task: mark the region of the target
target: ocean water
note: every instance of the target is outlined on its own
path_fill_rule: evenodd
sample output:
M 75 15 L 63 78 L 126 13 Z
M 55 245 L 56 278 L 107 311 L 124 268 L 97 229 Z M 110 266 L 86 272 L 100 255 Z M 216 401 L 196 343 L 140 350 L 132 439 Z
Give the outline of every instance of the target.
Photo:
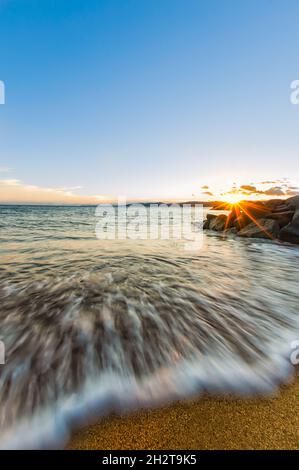
M 203 393 L 233 393 L 240 395 L 271 393 L 283 382 L 292 378 L 293 368 L 290 358 L 293 340 L 299 340 L 299 248 L 293 246 L 258 240 L 227 237 L 206 232 L 201 249 L 186 252 L 183 241 L 167 240 L 98 240 L 95 235 L 95 207 L 56 207 L 0 206 L 0 339 L 5 346 L 6 363 L 0 366 L 0 448 L 46 448 L 63 446 L 73 428 L 87 423 L 112 410 L 121 411 L 144 406 L 154 406 L 174 400 Z

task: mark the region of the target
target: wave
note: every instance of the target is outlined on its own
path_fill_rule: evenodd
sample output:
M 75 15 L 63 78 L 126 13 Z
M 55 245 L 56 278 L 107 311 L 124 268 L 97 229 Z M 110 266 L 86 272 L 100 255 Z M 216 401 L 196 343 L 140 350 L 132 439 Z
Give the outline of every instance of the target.
M 257 253 L 254 248 L 250 264 L 240 265 L 240 260 L 222 259 L 222 264 L 206 266 L 206 255 L 199 259 L 190 258 L 189 263 L 183 264 L 162 256 L 132 257 L 104 257 L 98 270 L 77 272 L 72 275 L 47 277 L 31 282 L 11 280 L 1 273 L 0 286 L 0 339 L 5 343 L 7 360 L 5 365 L 0 367 L 0 410 L 1 448 L 46 448 L 62 446 L 72 429 L 112 410 L 127 410 L 139 407 L 158 405 L 202 392 L 221 393 L 232 392 L 241 395 L 272 392 L 279 384 L 292 376 L 293 368 L 289 359 L 291 343 L 298 335 L 296 282 L 282 283 L 287 271 L 283 269 L 262 282 L 257 272 L 255 260 Z

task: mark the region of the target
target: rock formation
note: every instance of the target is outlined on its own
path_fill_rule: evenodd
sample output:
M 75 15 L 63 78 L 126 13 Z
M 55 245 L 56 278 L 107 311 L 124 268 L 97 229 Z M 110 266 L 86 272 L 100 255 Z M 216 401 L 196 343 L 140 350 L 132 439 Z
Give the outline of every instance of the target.
M 243 201 L 232 206 L 228 215 L 222 214 L 218 215 L 212 214 L 207 214 L 207 218 L 204 223 L 204 229 L 207 229 L 225 233 L 235 233 L 239 236 L 246 237 L 277 239 L 295 244 L 299 244 L 299 195 L 285 200 L 278 199 L 274 199 L 266 201 Z

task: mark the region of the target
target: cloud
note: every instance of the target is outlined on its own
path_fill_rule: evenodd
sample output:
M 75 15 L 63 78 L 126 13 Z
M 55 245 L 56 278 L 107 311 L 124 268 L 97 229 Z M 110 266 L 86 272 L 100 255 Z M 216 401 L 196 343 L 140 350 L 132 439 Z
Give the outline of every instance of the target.
M 207 185 L 203 185 L 201 188 L 201 189 L 208 190 L 209 188 L 209 186 Z
M 205 191 L 201 193 L 204 195 L 213 196 L 214 194 L 212 192 L 208 191 Z
M 286 195 L 290 197 L 294 196 L 299 195 L 299 188 L 295 188 L 291 189 L 290 188 L 286 191 Z
M 262 193 L 266 194 L 264 195 L 275 196 L 281 196 L 285 195 L 285 192 L 281 187 L 277 186 L 275 187 L 270 188 Z
M 8 203 L 33 204 L 97 204 L 101 202 L 109 202 L 113 198 L 102 195 L 96 195 L 88 196 L 75 194 L 74 191 L 82 188 L 78 186 L 70 188 L 63 187 L 53 188 L 44 188 L 39 186 L 26 184 L 17 179 L 0 179 L 0 203 L 10 204 Z
M 281 183 L 281 180 L 276 180 L 272 181 L 263 181 L 257 184 L 263 185 L 267 185 L 272 184 L 270 185 L 274 184 Z
M 264 186 L 267 184 L 271 183 L 270 179 L 269 181 L 264 181 L 256 185 L 250 184 L 244 184 L 237 188 L 235 186 L 231 188 L 230 193 L 236 193 L 247 196 L 261 197 L 264 196 L 286 196 L 290 194 L 298 194 L 299 190 L 298 186 L 292 186 L 288 180 L 279 180 L 282 183 L 278 184 L 278 180 L 272 180 L 272 184 L 273 183 L 277 184 L 275 186 L 271 186 L 267 188 L 262 187 L 260 190 L 257 185 Z
M 243 185 L 239 187 L 241 188 L 240 189 L 245 191 L 252 192 L 257 192 L 257 188 L 255 186 L 251 185 Z
M 12 168 L 11 168 L 4 166 L 0 166 L 0 173 L 4 173 L 12 171 Z

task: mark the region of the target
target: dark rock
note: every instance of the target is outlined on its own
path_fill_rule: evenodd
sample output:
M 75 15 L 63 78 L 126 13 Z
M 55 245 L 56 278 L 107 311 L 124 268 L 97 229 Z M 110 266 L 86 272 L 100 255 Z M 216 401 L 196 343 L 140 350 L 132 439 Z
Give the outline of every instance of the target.
M 210 228 L 210 222 L 218 217 L 217 214 L 215 214 L 207 213 L 206 217 L 208 218 L 204 221 L 203 226 L 203 230 L 206 230 Z
M 224 229 L 224 234 L 227 235 L 234 235 L 238 233 L 238 231 L 236 227 L 233 227 L 229 228 L 225 230 Z
M 294 214 L 293 218 L 291 222 L 294 226 L 299 227 L 299 209 L 298 207 Z
M 205 230 L 209 229 L 210 221 L 211 220 L 206 219 L 203 223 L 203 230 Z
M 252 222 L 238 232 L 238 235 L 242 237 L 262 238 L 273 239 L 278 237 L 280 228 L 278 222 L 275 220 L 262 218 L 255 221 L 257 222 Z
M 264 204 L 265 206 L 271 208 L 269 209 L 274 210 L 278 207 L 282 205 L 284 201 L 280 199 L 271 199 L 264 202 Z
M 246 226 L 253 221 L 252 220 L 251 218 L 244 213 L 241 213 L 234 222 L 234 227 L 238 230 L 240 230 Z
M 240 213 L 241 212 L 237 212 L 236 208 L 232 208 L 232 209 L 228 215 L 227 218 L 226 224 L 226 228 L 231 228 L 235 226 L 235 223 Z
M 218 216 L 217 214 L 207 213 L 207 214 L 206 216 L 208 221 L 209 221 L 218 217 Z
M 223 214 L 221 214 L 211 220 L 209 226 L 210 230 L 221 231 L 223 231 L 224 230 L 226 226 L 227 216 Z
M 288 206 L 288 207 L 296 209 L 299 208 L 299 195 L 295 196 L 294 196 L 285 200 L 285 204 L 289 205 Z
M 293 211 L 285 211 L 287 212 L 282 212 L 272 213 L 265 217 L 268 219 L 277 220 L 279 224 L 280 228 L 281 228 L 289 224 L 291 221 L 293 217 L 294 213 Z
M 284 241 L 292 243 L 299 244 L 299 208 L 298 208 L 295 213 L 290 223 L 282 228 L 280 232 L 279 237 L 282 241 Z
M 279 236 L 280 240 L 291 243 L 298 244 L 299 244 L 299 228 L 298 228 L 294 226 L 291 223 L 281 229 Z
M 282 204 L 284 205 L 280 205 L 272 209 L 272 213 L 278 213 L 287 212 L 291 210 L 295 211 L 294 210 L 293 208 L 286 204 Z
M 243 212 L 251 218 L 257 219 L 258 218 L 262 218 L 271 213 L 271 209 L 261 202 L 246 202 L 246 204 L 241 205 L 241 208 Z

